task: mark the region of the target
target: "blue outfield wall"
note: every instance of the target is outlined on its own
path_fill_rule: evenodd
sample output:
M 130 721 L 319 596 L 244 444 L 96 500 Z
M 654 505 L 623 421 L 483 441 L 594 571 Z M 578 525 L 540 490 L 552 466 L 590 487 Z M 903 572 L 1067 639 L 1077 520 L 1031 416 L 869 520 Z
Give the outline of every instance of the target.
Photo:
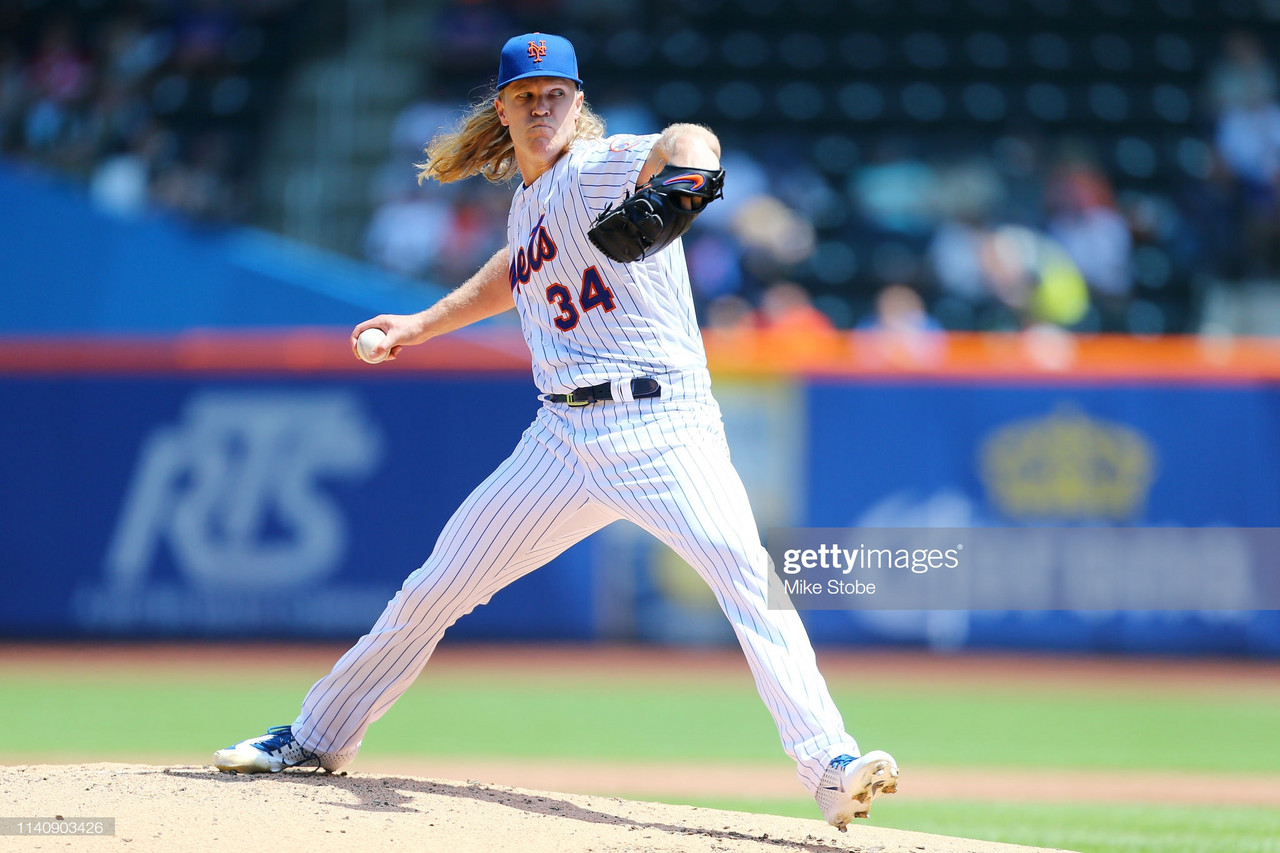
M 11 486 L 0 500 L 4 523 L 2 557 L 8 595 L 0 597 L 0 631 L 9 636 L 196 636 L 355 637 L 367 629 L 406 576 L 423 562 L 451 511 L 510 451 L 535 412 L 534 388 L 527 379 L 489 379 L 475 395 L 475 378 L 406 380 L 111 378 L 5 378 L 0 383 L 0 432 L 8 449 L 0 461 L 0 477 Z M 455 629 L 457 637 L 591 637 L 590 589 L 579 555 L 571 551 L 550 568 L 524 579 Z
M 0 634 L 11 637 L 355 637 L 368 628 L 406 575 L 423 562 L 448 515 L 513 447 L 539 405 L 527 377 L 406 373 L 392 377 L 340 375 L 0 375 L 0 475 L 9 487 L 0 498 L 0 558 L 7 593 L 0 597 Z M 718 383 L 736 461 L 753 496 L 761 526 L 930 526 L 1076 524 L 1275 526 L 1280 514 L 1280 390 L 1269 385 L 1056 387 L 913 382 L 901 385 L 824 380 L 798 384 Z M 688 568 L 672 565 L 669 553 L 626 525 L 612 527 L 500 593 L 451 629 L 451 638 L 534 639 L 636 638 L 659 641 L 733 642 L 726 624 Z M 1278 613 L 820 612 L 803 614 L 816 642 L 1280 655 Z
M 874 385 L 814 381 L 807 388 L 807 527 L 1009 527 L 1023 525 L 1126 525 L 1142 527 L 1280 527 L 1280 388 L 1267 384 L 1226 386 L 1153 384 L 1025 386 L 1007 383 Z M 1120 651 L 1280 654 L 1280 612 L 1102 612 L 813 612 L 804 615 L 816 642 L 914 642 L 939 647 L 965 646 Z M 1206 586 L 1215 583 L 1215 566 L 1211 560 L 1195 569 Z M 1280 572 L 1280 555 L 1268 571 Z

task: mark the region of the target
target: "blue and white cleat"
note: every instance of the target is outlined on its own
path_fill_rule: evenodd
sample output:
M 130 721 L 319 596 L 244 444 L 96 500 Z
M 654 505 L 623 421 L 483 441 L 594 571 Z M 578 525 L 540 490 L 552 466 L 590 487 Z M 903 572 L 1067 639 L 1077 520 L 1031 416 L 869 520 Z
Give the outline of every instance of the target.
M 290 726 L 270 727 L 266 735 L 246 740 L 218 751 L 214 753 L 213 765 L 220 771 L 231 773 L 276 773 L 286 768 L 297 767 L 308 767 L 320 769 L 322 765 L 321 758 L 302 747 L 294 738 Z
M 899 773 L 897 764 L 891 755 L 881 750 L 876 750 L 859 757 L 841 755 L 831 761 L 820 782 L 814 797 L 825 819 L 842 832 L 846 831 L 848 822 L 855 818 L 866 818 L 873 800 L 878 796 L 896 792 Z

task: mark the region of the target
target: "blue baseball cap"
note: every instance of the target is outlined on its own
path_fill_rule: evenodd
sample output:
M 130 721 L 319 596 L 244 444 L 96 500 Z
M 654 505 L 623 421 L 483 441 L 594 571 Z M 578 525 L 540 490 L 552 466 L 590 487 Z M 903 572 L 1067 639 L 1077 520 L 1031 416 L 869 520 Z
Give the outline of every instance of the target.
M 499 90 L 514 80 L 532 77 L 555 77 L 571 79 L 581 87 L 582 81 L 578 76 L 578 66 L 574 46 L 564 37 L 536 32 L 510 38 L 505 44 L 501 54 L 497 85 Z

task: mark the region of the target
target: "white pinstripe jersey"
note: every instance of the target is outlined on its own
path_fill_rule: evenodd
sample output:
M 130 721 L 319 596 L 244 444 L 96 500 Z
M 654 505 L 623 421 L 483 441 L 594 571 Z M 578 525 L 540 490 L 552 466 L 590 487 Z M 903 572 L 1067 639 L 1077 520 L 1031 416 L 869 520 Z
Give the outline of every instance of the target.
M 511 258 L 510 279 L 525 338 L 532 353 L 534 382 L 542 393 L 566 393 L 573 389 L 636 376 L 705 371 L 706 358 L 695 315 L 683 246 L 679 240 L 649 258 L 629 264 L 614 263 L 591 244 L 586 233 L 607 203 L 617 204 L 633 190 L 640 171 L 658 136 L 619 135 L 597 140 L 575 140 L 568 153 L 530 185 L 516 189 L 507 225 Z

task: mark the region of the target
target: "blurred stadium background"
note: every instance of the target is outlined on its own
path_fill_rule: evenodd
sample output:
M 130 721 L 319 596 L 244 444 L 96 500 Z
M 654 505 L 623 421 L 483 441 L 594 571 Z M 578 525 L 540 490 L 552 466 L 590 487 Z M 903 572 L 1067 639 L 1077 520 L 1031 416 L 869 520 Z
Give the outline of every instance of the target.
M 422 561 L 445 517 L 509 449 L 537 406 L 520 334 L 507 316 L 377 370 L 352 362 L 345 331 L 374 312 L 419 310 L 471 272 L 501 242 L 511 187 L 416 185 L 413 166 L 426 140 L 494 77 L 497 47 L 511 34 L 536 29 L 566 34 L 578 47 L 588 98 L 616 132 L 649 132 L 675 120 L 707 123 L 722 136 L 729 187 L 685 241 L 732 446 L 763 526 L 1101 524 L 1268 527 L 1280 520 L 1280 283 L 1280 84 L 1275 70 L 1280 4 L 1269 0 L 764 0 L 446 2 L 294 0 L 11 0 L 0 12 L 0 406 L 3 538 L 0 631 L 9 638 L 352 638 L 367 628 L 402 578 Z M 733 643 L 728 627 L 693 574 L 634 530 L 614 526 L 458 623 L 452 638 Z M 1090 612 L 807 614 L 820 644 L 1280 655 L 1276 612 L 1116 612 L 1100 599 Z

